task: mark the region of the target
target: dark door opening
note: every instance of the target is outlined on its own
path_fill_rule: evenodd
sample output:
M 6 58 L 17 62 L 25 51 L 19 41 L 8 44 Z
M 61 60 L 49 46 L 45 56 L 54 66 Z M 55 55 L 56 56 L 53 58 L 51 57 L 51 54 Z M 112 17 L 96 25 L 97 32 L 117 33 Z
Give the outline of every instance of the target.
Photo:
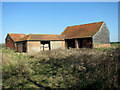
M 18 42 L 16 45 L 17 51 L 18 53 Z
M 75 48 L 75 39 L 67 39 L 66 41 L 68 50 L 70 48 Z
M 82 48 L 87 48 L 87 41 L 88 40 L 84 39 L 82 41 Z
M 92 38 L 81 38 L 79 39 L 78 40 L 79 48 L 92 48 Z
M 26 52 L 26 43 L 23 43 L 23 52 Z
M 40 49 L 43 50 L 51 50 L 50 45 L 50 41 L 41 41 Z

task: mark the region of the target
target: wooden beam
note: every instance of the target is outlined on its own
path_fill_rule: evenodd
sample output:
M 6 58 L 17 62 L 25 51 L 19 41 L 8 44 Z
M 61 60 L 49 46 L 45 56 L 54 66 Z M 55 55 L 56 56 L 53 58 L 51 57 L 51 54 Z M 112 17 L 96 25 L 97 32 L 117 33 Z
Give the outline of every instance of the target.
M 79 48 L 78 41 L 79 40 L 75 39 L 75 48 L 79 49 L 77 48 Z

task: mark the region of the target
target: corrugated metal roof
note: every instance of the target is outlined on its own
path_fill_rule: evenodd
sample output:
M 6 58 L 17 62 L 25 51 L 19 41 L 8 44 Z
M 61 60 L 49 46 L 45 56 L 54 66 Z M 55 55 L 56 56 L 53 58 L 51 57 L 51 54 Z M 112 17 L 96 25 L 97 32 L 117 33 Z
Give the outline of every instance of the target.
M 98 32 L 100 28 L 103 23 L 104 22 L 96 22 L 98 23 L 93 23 L 81 25 L 79 25 L 67 27 L 61 35 L 65 35 L 65 39 L 79 38 L 91 37 L 96 33 Z

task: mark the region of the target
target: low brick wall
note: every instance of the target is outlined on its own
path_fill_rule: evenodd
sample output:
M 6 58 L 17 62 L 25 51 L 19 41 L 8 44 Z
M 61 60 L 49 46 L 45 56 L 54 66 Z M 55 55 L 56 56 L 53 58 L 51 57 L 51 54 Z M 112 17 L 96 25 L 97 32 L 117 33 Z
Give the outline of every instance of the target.
M 110 44 L 93 44 L 93 48 L 97 48 L 104 47 L 110 47 Z

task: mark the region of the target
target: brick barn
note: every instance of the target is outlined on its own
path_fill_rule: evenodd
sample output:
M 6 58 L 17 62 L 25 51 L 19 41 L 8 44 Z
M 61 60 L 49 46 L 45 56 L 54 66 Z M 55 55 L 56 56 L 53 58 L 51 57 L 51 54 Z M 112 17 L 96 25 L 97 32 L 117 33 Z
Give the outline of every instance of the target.
M 6 38 L 6 47 L 12 49 L 16 49 L 16 51 L 21 52 L 38 52 L 44 50 L 51 50 L 59 48 L 64 48 L 62 49 L 69 48 L 92 48 L 105 47 L 109 47 L 110 45 L 109 35 L 109 31 L 105 23 L 106 22 L 98 22 L 96 23 L 85 24 L 83 25 L 70 26 L 65 29 L 61 35 L 55 35 L 49 34 L 51 35 L 43 34 L 31 34 L 27 35 L 23 34 L 8 34 Z
M 22 38 L 26 36 L 25 34 L 14 34 L 8 33 L 5 40 L 6 48 L 12 49 L 16 49 L 16 42 L 20 40 Z
M 30 34 L 28 35 L 16 42 L 17 48 L 16 50 L 20 52 L 38 52 L 42 50 L 51 50 L 59 48 L 65 48 L 65 44 L 64 37 L 63 35 L 54 35 L 40 34 Z

